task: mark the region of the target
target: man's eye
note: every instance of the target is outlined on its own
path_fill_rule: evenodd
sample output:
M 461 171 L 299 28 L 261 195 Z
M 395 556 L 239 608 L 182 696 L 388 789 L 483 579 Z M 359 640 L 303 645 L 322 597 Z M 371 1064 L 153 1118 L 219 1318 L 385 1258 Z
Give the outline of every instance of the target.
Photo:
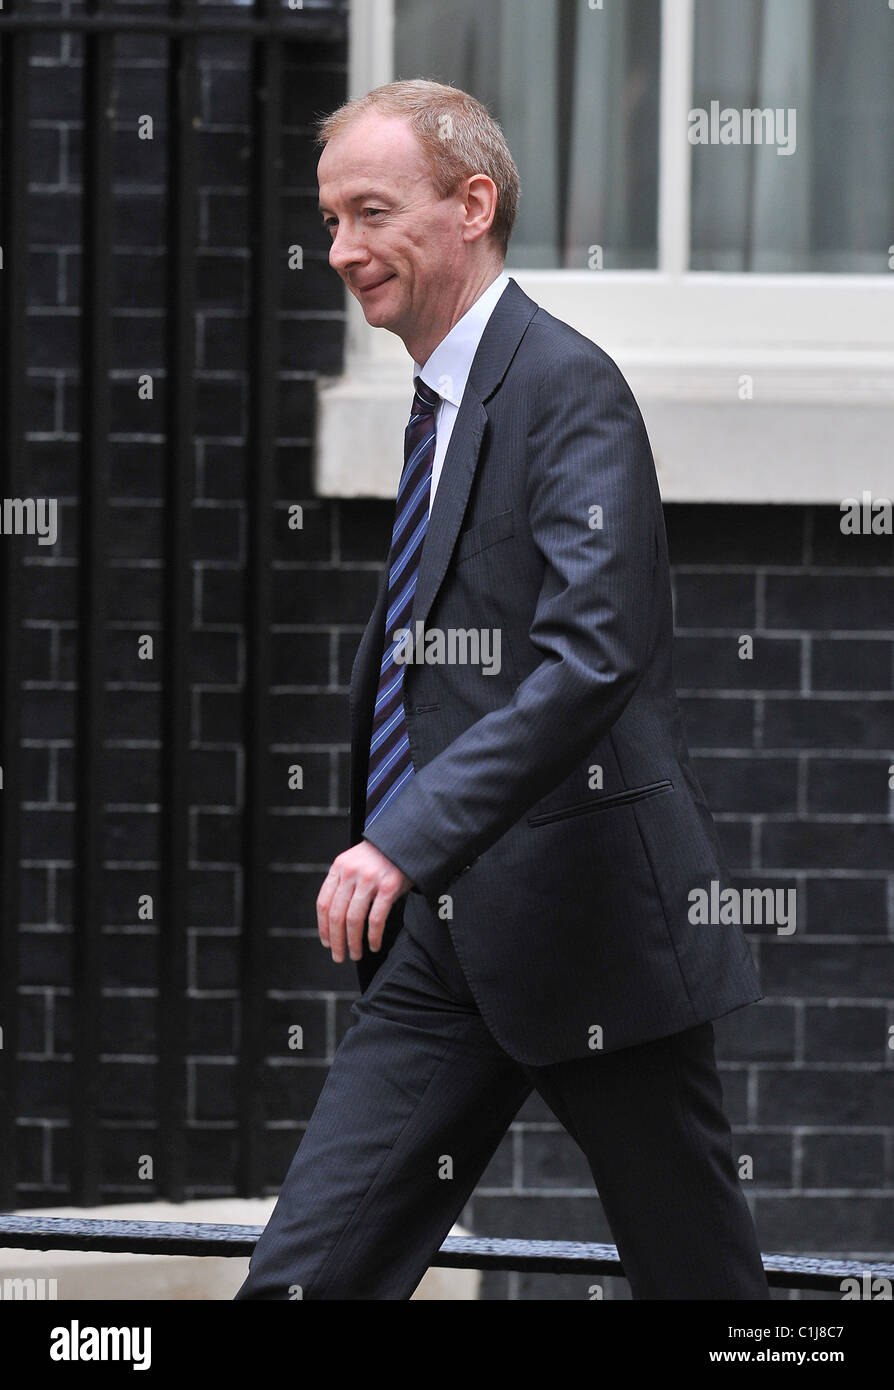
M 373 208 L 367 208 L 363 211 L 369 215 L 381 215 L 385 212 L 383 209 Z

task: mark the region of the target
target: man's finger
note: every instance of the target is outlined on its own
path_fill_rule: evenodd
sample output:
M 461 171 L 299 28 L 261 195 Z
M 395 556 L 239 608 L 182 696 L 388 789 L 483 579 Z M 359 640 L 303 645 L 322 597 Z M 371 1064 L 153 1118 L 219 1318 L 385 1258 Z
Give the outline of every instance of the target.
M 328 918 L 330 942 L 333 960 L 338 963 L 344 960 L 346 947 L 345 932 L 345 918 L 354 890 L 354 882 L 351 876 L 341 875 L 329 908 Z
M 368 940 L 371 951 L 376 951 L 380 949 L 386 921 L 398 894 L 397 888 L 386 888 L 381 885 L 369 911 L 368 920 Z
M 338 881 L 338 873 L 333 865 L 323 883 L 316 902 L 318 932 L 323 945 L 328 948 L 330 944 L 329 915 L 330 906 Z
M 347 939 L 351 960 L 360 960 L 362 954 L 363 934 L 371 901 L 375 900 L 376 884 L 364 884 L 359 879 L 354 886 L 354 892 L 346 913 L 346 927 Z

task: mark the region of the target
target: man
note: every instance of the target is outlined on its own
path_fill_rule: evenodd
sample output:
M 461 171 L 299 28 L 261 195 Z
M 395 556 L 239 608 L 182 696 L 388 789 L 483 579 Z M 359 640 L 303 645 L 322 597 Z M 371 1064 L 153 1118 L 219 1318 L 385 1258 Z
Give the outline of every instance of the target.
M 352 846 L 334 860 L 317 900 L 319 936 L 335 961 L 355 960 L 364 990 L 237 1298 L 409 1299 L 525 1098 L 535 1088 L 585 1153 L 636 1299 L 768 1298 L 755 1232 L 735 1171 L 714 1056 L 712 1019 L 761 997 L 747 942 L 737 927 L 703 923 L 690 904 L 725 878 L 715 830 L 689 761 L 671 676 L 672 614 L 662 508 L 645 426 L 620 370 L 597 346 L 537 306 L 502 269 L 518 201 L 518 175 L 499 126 L 470 95 L 432 82 L 395 82 L 341 108 L 321 124 L 320 207 L 332 239 L 330 262 L 360 302 L 368 322 L 399 335 L 413 360 L 414 391 L 388 564 L 352 669 Z

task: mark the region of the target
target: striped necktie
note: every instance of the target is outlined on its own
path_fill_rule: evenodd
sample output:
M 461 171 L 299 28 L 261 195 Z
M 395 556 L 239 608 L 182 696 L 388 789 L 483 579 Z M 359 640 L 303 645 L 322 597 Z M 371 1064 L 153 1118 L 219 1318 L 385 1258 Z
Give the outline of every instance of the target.
M 409 628 L 422 548 L 428 524 L 432 469 L 435 450 L 435 411 L 441 398 L 417 376 L 413 406 L 405 434 L 404 465 L 398 490 L 389 561 L 388 589 L 383 652 L 372 729 L 367 787 L 365 829 L 400 791 L 414 772 L 409 746 L 402 693 L 405 661 L 394 662 L 394 652 L 399 643 L 392 637 L 396 628 Z

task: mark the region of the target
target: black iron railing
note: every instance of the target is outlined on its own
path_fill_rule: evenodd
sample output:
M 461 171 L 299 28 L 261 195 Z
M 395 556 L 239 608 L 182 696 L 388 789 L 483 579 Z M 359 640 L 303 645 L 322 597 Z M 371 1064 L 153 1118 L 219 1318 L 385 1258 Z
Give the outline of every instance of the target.
M 0 1213 L 0 1248 L 125 1252 L 149 1254 L 205 1256 L 250 1256 L 263 1228 L 234 1225 L 42 1217 Z M 477 1237 L 447 1237 L 432 1266 L 470 1269 L 567 1274 L 597 1274 L 623 1278 L 623 1268 L 614 1245 L 540 1240 L 497 1239 Z M 762 1256 L 770 1287 L 840 1292 L 843 1279 L 894 1281 L 894 1264 L 770 1254 Z

